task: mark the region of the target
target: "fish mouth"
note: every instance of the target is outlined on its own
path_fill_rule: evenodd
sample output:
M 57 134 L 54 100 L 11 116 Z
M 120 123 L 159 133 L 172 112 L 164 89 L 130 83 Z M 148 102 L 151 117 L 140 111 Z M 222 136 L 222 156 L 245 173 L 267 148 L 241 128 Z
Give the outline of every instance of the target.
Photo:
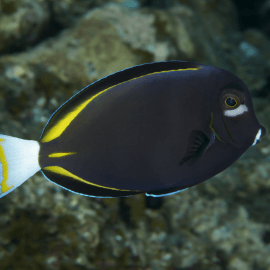
M 261 142 L 261 138 L 262 138 L 266 135 L 266 131 L 265 127 L 261 126 L 261 127 L 258 131 L 255 137 L 254 141 L 252 145 L 253 146 Z
M 255 137 L 254 141 L 252 145 L 253 146 L 261 142 L 262 129 L 260 128 Z

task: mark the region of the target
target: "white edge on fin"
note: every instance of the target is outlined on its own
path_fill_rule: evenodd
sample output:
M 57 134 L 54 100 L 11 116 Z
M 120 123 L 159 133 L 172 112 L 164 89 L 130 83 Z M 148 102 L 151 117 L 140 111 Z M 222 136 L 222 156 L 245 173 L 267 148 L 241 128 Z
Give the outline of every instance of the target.
M 162 197 L 172 195 L 183 191 L 189 189 L 187 188 L 173 192 L 164 194 L 157 195 L 145 193 L 146 196 L 157 197 Z

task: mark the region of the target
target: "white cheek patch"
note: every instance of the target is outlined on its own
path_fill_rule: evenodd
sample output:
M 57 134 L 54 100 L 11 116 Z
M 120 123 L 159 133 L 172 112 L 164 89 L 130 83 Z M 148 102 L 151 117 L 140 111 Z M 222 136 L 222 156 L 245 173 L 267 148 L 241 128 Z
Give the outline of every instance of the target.
M 224 115 L 230 117 L 234 117 L 242 114 L 248 111 L 248 109 L 246 105 L 240 105 L 239 107 L 233 110 L 226 110 L 224 111 Z

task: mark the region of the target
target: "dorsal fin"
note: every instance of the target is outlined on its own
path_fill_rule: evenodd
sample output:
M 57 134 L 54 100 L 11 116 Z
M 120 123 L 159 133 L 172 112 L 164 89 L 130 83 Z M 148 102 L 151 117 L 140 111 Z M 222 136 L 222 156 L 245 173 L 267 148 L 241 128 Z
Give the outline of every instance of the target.
M 60 127 L 56 127 L 57 132 L 61 134 L 61 127 L 63 133 L 70 120 L 71 122 L 81 110 L 96 96 L 103 92 L 107 89 L 117 85 L 124 82 L 140 77 L 155 73 L 163 72 L 187 70 L 196 70 L 200 68 L 199 64 L 194 63 L 190 62 L 174 61 L 169 61 L 167 62 L 161 62 L 151 63 L 135 66 L 115 73 L 105 77 L 87 86 L 72 97 L 62 105 L 54 112 L 44 128 L 42 134 L 40 138 L 40 142 L 44 143 L 48 142 L 52 140 L 58 136 L 54 130 L 49 134 L 50 132 L 65 116 L 70 115 L 69 119 L 64 119 L 63 124 L 59 125 Z

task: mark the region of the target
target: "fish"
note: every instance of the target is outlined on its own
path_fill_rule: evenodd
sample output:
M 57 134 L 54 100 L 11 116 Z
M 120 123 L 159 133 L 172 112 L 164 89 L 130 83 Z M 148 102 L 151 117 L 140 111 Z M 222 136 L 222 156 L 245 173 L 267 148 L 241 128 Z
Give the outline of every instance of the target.
M 87 86 L 68 100 L 55 111 L 46 124 L 38 141 L 22 139 L 0 134 L 0 197 L 7 195 L 40 170 L 45 178 L 64 189 L 80 195 L 104 198 L 126 197 L 142 193 L 147 196 L 160 197 L 174 194 L 196 185 L 222 172 L 243 155 L 248 148 L 257 144 L 266 135 L 266 129 L 260 124 L 255 115 L 250 92 L 242 80 L 230 72 L 213 66 L 185 61 L 163 61 L 143 64 L 128 68 L 107 76 Z

